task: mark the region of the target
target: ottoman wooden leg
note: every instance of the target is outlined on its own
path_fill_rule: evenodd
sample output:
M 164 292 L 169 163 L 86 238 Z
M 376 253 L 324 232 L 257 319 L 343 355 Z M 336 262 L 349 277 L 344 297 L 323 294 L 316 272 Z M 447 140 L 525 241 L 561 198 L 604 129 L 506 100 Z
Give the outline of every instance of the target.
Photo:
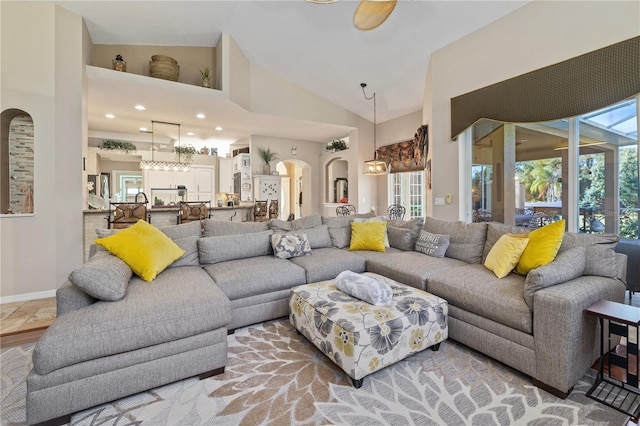
M 361 388 L 361 387 L 363 383 L 363 379 L 358 379 L 358 380 L 351 378 L 351 379 L 353 386 L 357 389 Z
M 433 351 L 438 351 L 440 347 L 440 343 L 438 343 L 434 345 L 429 348 Z

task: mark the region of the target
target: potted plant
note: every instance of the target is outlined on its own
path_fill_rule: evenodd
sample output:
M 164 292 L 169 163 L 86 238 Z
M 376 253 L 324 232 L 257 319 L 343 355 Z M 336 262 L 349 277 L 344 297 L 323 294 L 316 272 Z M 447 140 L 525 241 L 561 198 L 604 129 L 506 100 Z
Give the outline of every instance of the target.
M 203 69 L 200 69 L 202 87 L 208 88 L 212 87 L 210 85 L 210 71 L 208 66 Z
M 331 141 L 327 146 L 327 150 L 329 150 L 333 152 L 344 150 L 346 150 L 348 147 L 346 143 L 343 139 L 338 139 Z
M 258 148 L 258 152 L 260 157 L 265 163 L 263 167 L 263 174 L 267 175 L 271 175 L 270 168 L 270 162 L 278 158 L 276 152 L 272 151 L 267 147 L 266 149 L 262 148 Z
M 178 156 L 179 161 L 183 158 L 186 163 L 190 163 L 191 162 L 193 157 L 196 153 L 196 149 L 193 146 L 189 145 L 177 145 L 175 146 L 174 147 L 174 152 L 179 155 Z
M 117 71 L 126 72 L 126 61 L 124 61 L 122 55 L 118 54 L 117 54 L 115 59 L 113 60 L 112 61 L 113 69 Z
M 102 150 L 117 150 L 122 151 L 128 154 L 137 150 L 136 146 L 132 142 L 119 140 L 113 140 L 109 139 L 107 140 L 103 140 L 102 144 L 98 147 Z

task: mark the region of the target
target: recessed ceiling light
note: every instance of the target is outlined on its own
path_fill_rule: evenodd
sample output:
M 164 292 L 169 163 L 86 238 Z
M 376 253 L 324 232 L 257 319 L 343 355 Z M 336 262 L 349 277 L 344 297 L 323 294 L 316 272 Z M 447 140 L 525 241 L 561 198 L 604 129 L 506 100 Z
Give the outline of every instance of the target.
M 200 113 L 198 115 L 197 113 L 197 118 L 202 119 L 206 118 L 204 114 Z
M 106 116 L 104 117 L 112 119 L 116 117 L 114 116 L 116 115 L 109 113 L 104 115 Z
M 142 132 L 148 132 L 148 128 L 144 127 L 140 127 L 139 131 L 140 130 Z
M 193 136 L 195 134 L 192 132 L 187 132 L 188 137 L 189 136 Z
M 218 126 L 214 128 L 216 129 L 215 130 L 219 131 L 223 130 L 223 128 L 219 126 Z
M 137 110 L 143 111 L 147 109 L 142 105 L 136 105 L 135 108 Z

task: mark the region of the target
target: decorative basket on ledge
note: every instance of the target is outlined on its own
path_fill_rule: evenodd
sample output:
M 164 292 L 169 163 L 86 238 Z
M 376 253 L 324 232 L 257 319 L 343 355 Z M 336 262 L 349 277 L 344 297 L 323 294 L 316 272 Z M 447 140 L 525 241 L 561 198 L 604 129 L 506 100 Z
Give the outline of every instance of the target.
M 163 55 L 152 55 L 150 63 L 150 76 L 152 77 L 164 79 L 172 81 L 177 81 L 179 74 L 179 66 L 176 60 L 170 57 Z

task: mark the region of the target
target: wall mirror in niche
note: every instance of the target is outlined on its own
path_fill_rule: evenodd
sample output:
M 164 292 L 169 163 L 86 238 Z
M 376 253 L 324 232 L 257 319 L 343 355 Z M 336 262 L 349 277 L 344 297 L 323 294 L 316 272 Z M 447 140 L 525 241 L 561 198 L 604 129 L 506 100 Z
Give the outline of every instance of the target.
M 328 162 L 325 167 L 326 175 L 326 198 L 327 202 L 332 203 L 348 202 L 348 186 L 347 182 L 348 174 L 348 163 L 346 160 L 339 158 L 335 158 Z
M 334 203 L 338 203 L 342 199 L 348 199 L 348 180 L 345 178 L 336 178 L 334 181 Z
M 2 112 L 0 123 L 0 214 L 34 214 L 34 126 L 32 118 L 27 112 L 17 109 L 7 109 Z

